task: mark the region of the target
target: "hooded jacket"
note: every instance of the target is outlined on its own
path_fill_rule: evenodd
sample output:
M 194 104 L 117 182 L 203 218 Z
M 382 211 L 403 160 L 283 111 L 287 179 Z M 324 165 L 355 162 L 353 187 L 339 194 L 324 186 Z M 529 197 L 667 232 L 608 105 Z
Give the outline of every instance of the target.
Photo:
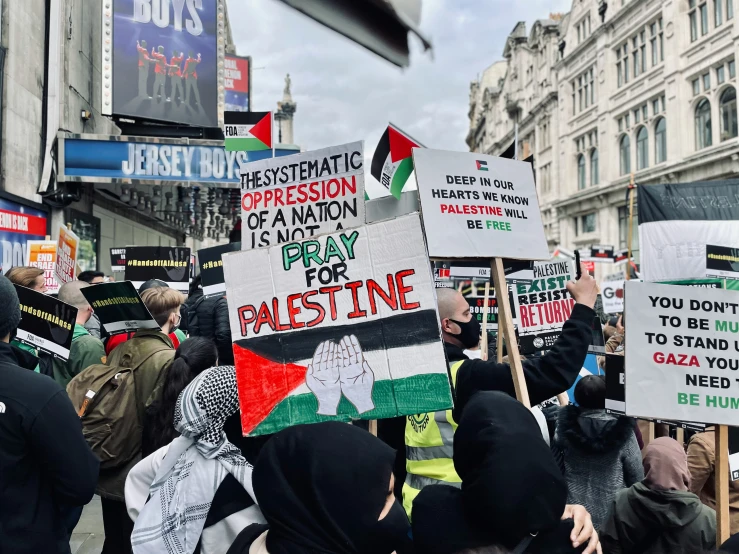
M 526 553 L 553 552 L 571 553 L 581 551 L 572 547 L 569 537 L 573 522 L 560 521 L 566 505 L 567 489 L 565 481 L 548 446 L 543 439 L 538 423 L 529 410 L 508 395 L 497 392 L 480 392 L 473 396 L 462 412 L 454 443 L 454 466 L 462 481 L 461 490 L 445 485 L 426 486 L 414 500 L 413 534 L 417 551 L 432 554 L 452 554 L 466 548 L 494 545 L 512 549 L 525 540 L 535 536 L 525 549 Z
M 591 515 L 595 528 L 600 528 L 608 515 L 608 511 L 617 492 L 642 480 L 644 476 L 641 454 L 634 431 L 634 421 L 628 417 L 609 415 L 603 410 L 584 410 L 571 404 L 560 409 L 555 436 L 555 447 L 562 455 L 564 472 L 568 487 L 568 503 L 583 505 Z
M 190 336 L 200 336 L 213 340 L 218 350 L 219 365 L 233 365 L 234 360 L 227 300 L 223 297 L 204 297 L 202 289 L 199 289 L 190 296 L 186 302 L 188 321 L 188 331 Z
M 604 552 L 610 554 L 693 554 L 714 549 L 716 541 L 716 516 L 714 510 L 703 505 L 695 494 L 688 491 L 664 490 L 651 490 L 643 483 L 637 483 L 630 488 L 620 491 L 613 502 L 610 515 L 600 531 L 600 537 Z
M 63 389 L 49 377 L 19 367 L 9 344 L 0 341 L 0 454 L 0 554 L 66 554 L 70 552 L 69 539 L 65 522 L 65 510 L 86 504 L 92 499 L 98 475 L 99 462 L 88 446 L 83 436 L 80 421 Z
M 91 335 L 85 327 L 79 324 L 75 324 L 69 358 L 67 361 L 62 360 L 55 357 L 52 361 L 53 375 L 55 381 L 65 388 L 72 379 L 86 368 L 92 365 L 105 363 L 106 356 L 103 344 L 99 339 Z

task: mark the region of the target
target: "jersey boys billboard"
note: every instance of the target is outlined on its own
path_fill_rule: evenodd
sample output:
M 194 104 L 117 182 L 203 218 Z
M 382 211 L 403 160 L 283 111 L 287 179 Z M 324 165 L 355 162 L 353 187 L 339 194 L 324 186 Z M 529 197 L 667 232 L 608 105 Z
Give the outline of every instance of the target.
M 112 18 L 106 21 L 108 9 L 103 11 L 103 28 L 112 29 L 112 109 L 105 102 L 107 79 L 104 74 L 103 96 L 104 113 L 210 127 L 218 127 L 218 80 L 217 13 L 219 0 L 113 0 Z M 102 55 L 106 58 L 106 42 L 110 37 L 104 34 Z

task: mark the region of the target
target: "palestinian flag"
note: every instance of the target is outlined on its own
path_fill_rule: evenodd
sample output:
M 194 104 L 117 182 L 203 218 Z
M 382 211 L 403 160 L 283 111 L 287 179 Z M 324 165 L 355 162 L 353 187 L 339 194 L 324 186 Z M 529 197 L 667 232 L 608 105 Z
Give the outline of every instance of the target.
M 224 134 L 226 151 L 254 151 L 269 150 L 273 148 L 272 135 L 273 123 L 272 112 L 248 112 L 226 111 L 224 115 Z
M 371 173 L 379 182 L 389 190 L 394 197 L 399 198 L 406 182 L 414 168 L 412 157 L 412 148 L 425 148 L 424 146 L 391 124 L 389 124 L 376 149 L 372 160 Z

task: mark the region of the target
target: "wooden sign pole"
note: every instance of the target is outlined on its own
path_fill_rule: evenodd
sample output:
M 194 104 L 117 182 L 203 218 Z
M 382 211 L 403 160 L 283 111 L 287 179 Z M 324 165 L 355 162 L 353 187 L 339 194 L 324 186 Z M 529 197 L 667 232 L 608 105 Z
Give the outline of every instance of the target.
M 498 340 L 500 346 L 500 337 L 504 335 L 508 348 L 508 353 L 510 366 L 517 399 L 524 405 L 529 408 L 531 407 L 526 383 L 522 367 L 521 359 L 518 349 L 512 318 L 512 314 L 502 260 L 494 257 L 491 261 L 491 270 L 493 278 L 498 309 Z
M 503 363 L 504 353 L 503 355 L 504 341 L 502 330 L 500 323 L 500 309 L 498 306 L 498 324 L 497 337 L 496 350 L 497 354 L 496 358 L 498 363 Z
M 480 342 L 481 354 L 481 359 L 486 360 L 488 359 L 488 335 L 487 331 L 488 319 L 488 306 L 490 294 L 490 284 L 488 280 L 485 284 L 484 305 L 482 327 L 482 337 Z
M 632 173 L 628 190 L 629 206 L 628 234 L 627 237 L 627 247 L 628 251 L 627 256 L 627 262 L 625 266 L 625 279 L 630 281 L 632 249 L 633 225 L 633 219 L 634 191 L 635 187 L 634 180 L 634 174 Z
M 377 420 L 370 420 L 369 423 L 369 431 L 373 436 L 377 437 Z
M 715 476 L 716 490 L 717 550 L 730 536 L 729 497 L 729 467 L 728 456 L 729 452 L 728 429 L 727 425 L 715 425 Z

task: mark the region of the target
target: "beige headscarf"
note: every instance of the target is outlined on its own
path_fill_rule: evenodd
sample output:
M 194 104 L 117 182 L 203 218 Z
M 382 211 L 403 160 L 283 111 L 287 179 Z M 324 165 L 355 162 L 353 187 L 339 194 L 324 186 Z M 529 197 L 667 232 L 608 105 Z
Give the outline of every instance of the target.
M 644 484 L 651 490 L 670 490 L 685 491 L 689 490 L 691 479 L 687 461 L 687 456 L 681 445 L 673 439 L 668 437 L 661 437 L 651 442 L 646 448 L 643 462 L 645 474 Z

